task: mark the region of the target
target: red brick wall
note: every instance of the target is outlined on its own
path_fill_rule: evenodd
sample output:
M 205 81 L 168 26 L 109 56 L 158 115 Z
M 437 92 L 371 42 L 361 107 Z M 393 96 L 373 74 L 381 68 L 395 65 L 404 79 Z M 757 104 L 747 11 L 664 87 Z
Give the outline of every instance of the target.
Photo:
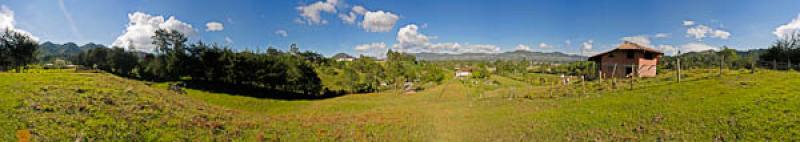
M 644 59 L 644 51 L 626 50 L 617 50 L 608 53 L 599 58 L 601 61 L 599 65 L 600 72 L 603 73 L 603 77 L 626 77 L 626 69 L 629 68 L 640 77 L 656 77 L 656 66 L 659 58 L 658 54 L 654 54 L 654 59 L 650 60 Z M 627 52 L 633 52 L 633 58 L 628 58 Z M 616 71 L 614 71 L 614 66 L 616 63 Z M 636 67 L 634 71 L 634 66 Z

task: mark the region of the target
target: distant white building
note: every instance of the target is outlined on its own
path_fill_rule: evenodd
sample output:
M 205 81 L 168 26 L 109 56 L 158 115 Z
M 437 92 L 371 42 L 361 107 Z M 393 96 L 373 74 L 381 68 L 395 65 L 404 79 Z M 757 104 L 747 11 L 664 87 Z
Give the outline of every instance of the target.
M 470 69 L 456 69 L 455 76 L 456 77 L 467 77 L 471 75 L 472 74 L 472 70 Z
M 344 53 L 339 53 L 335 55 L 332 58 L 335 60 L 340 62 L 345 61 L 349 61 L 347 62 L 355 60 L 355 57 L 349 55 Z
M 336 61 L 340 61 L 338 62 L 345 61 L 352 61 L 355 59 L 353 58 L 337 58 Z

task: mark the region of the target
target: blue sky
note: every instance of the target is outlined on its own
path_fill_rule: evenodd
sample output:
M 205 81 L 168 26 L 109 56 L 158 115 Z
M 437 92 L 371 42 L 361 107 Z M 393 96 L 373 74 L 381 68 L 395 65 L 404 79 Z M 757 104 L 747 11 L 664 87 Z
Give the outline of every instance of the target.
M 1 18 L 0 23 L 11 23 L 2 26 L 26 31 L 43 41 L 84 43 L 93 42 L 108 45 L 133 45 L 147 41 L 139 41 L 149 25 L 131 25 L 132 17 L 143 17 L 147 20 L 162 18 L 162 22 L 156 22 L 149 26 L 186 29 L 190 24 L 190 41 L 200 40 L 225 44 L 238 49 L 263 49 L 270 45 L 284 50 L 290 43 L 297 43 L 301 49 L 313 50 L 329 56 L 339 52 L 354 54 L 378 55 L 388 49 L 410 52 L 434 52 L 455 53 L 478 52 L 502 52 L 520 49 L 549 52 L 554 51 L 588 55 L 610 49 L 625 39 L 670 52 L 677 50 L 691 51 L 715 48 L 724 45 L 738 49 L 766 48 L 777 38 L 776 29 L 779 33 L 800 29 L 800 17 L 800 1 L 792 0 L 556 0 L 406 0 L 267 0 L 238 1 L 172 0 L 167 1 L 147 0 L 120 1 L 116 0 L 0 0 L 6 14 L 12 10 L 13 18 Z M 209 30 L 206 25 L 210 22 L 216 22 L 222 25 L 223 29 Z M 344 17 L 355 16 L 350 24 Z M 121 37 L 128 42 L 119 42 Z M 365 8 L 358 11 L 354 7 Z

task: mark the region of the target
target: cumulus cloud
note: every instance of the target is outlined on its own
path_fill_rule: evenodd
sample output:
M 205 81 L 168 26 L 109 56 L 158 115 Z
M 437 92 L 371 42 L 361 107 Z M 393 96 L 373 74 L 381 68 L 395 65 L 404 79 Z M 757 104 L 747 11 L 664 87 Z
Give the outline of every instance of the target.
M 222 31 L 224 29 L 224 25 L 222 23 L 216 22 L 210 22 L 206 23 L 206 30 L 204 31 L 213 32 Z
M 358 16 L 360 15 L 364 15 L 368 10 L 362 6 L 358 5 L 352 7 L 350 12 L 347 14 L 341 13 L 343 14 L 339 14 L 339 18 L 343 20 L 344 22 L 345 23 L 350 24 L 354 24 L 356 21 Z
M 373 43 L 361 44 L 354 47 L 354 49 L 362 55 L 380 58 L 382 58 L 384 57 L 387 50 L 387 46 L 385 43 L 381 42 L 377 42 Z
M 338 16 L 344 23 L 349 24 L 356 24 L 359 16 L 363 16 L 363 20 L 358 23 L 361 28 L 368 32 L 387 32 L 391 31 L 396 24 L 400 17 L 393 13 L 386 11 L 380 10 L 374 11 L 370 11 L 364 7 L 359 5 L 351 7 L 351 11 L 346 14 L 344 13 L 339 14 Z
M 484 44 L 462 44 L 453 42 L 441 43 L 431 43 L 430 41 L 431 37 L 418 32 L 419 28 L 416 24 L 407 25 L 399 30 L 397 36 L 397 42 L 392 48 L 402 52 L 410 52 L 414 53 L 423 52 L 451 53 L 494 53 L 500 51 L 499 47 L 494 45 Z
M 21 34 L 29 36 L 32 40 L 36 41 L 40 41 L 38 37 L 32 35 L 31 33 L 21 29 L 17 29 L 15 26 L 16 22 L 15 21 L 14 11 L 11 10 L 11 9 L 4 5 L 0 5 L 0 30 L 7 30 L 14 31 Z
M 785 36 L 786 36 L 795 32 L 796 32 L 800 31 L 800 15 L 797 16 L 799 17 L 797 17 L 788 23 L 777 27 L 773 33 L 774 34 L 778 37 L 781 38 L 785 38 Z
M 340 19 L 342 19 L 344 23 L 350 24 L 354 24 L 357 18 L 357 16 L 354 12 L 350 12 L 347 14 L 343 14 L 343 13 L 338 15 Z
M 671 34 L 665 33 L 658 33 L 653 36 L 656 38 L 668 38 L 670 35 Z
M 375 42 L 377 43 L 372 43 L 357 45 L 354 49 L 357 51 L 366 51 L 376 49 L 386 49 L 386 44 L 382 42 Z
M 713 50 L 717 50 L 717 48 L 713 46 L 704 43 L 696 42 L 691 42 L 693 43 L 688 43 L 681 46 L 681 50 L 685 52 L 695 52 Z
M 683 22 L 683 26 L 691 26 L 695 24 L 695 21 L 690 20 L 686 20 L 684 21 Z
M 584 42 L 583 41 L 581 48 L 581 52 L 585 55 L 590 55 L 594 53 L 592 53 L 593 45 L 593 40 L 588 40 Z
M 286 37 L 288 36 L 288 32 L 285 30 L 277 30 L 273 33 L 275 34 L 282 37 Z
M 713 37 L 723 39 L 728 39 L 731 34 L 729 32 L 721 30 L 715 30 L 712 34 L 711 32 L 711 37 Z
M 336 13 L 336 6 L 338 2 L 338 0 L 328 0 L 326 1 L 318 1 L 314 3 L 308 5 L 304 5 L 298 6 L 296 9 L 300 12 L 300 16 L 306 21 L 296 19 L 295 22 L 303 23 L 311 25 L 318 24 L 325 24 L 328 22 L 322 18 L 320 14 L 323 12 L 330 13 Z
M 693 24 L 691 25 L 696 25 L 688 28 L 686 34 L 687 32 L 687 37 L 692 37 L 698 40 L 702 40 L 702 39 L 707 37 L 723 39 L 728 39 L 731 34 L 729 32 L 719 29 L 715 29 L 705 25 L 699 24 Z
M 658 48 L 660 50 L 666 54 L 669 55 L 674 55 L 678 52 L 677 51 L 672 45 L 659 45 Z
M 429 40 L 428 36 L 425 35 L 418 32 L 418 26 L 414 24 L 412 24 L 404 27 L 399 30 L 396 38 L 397 42 L 394 46 L 400 50 L 407 49 L 423 47 L 423 48 L 429 46 Z
M 364 16 L 364 20 L 361 23 L 362 28 L 369 32 L 387 32 L 391 31 L 394 26 L 399 19 L 399 16 L 396 15 L 390 12 L 378 11 L 374 12 L 370 11 L 371 12 L 366 12 Z
M 552 47 L 554 46 L 550 45 L 547 44 L 543 42 L 538 45 L 540 49 L 541 48 L 547 49 L 550 48 L 554 48 Z
M 526 45 L 522 44 L 518 44 L 515 48 L 515 50 L 524 51 L 531 51 L 530 47 Z
M 164 29 L 176 31 L 188 36 L 192 36 L 196 34 L 195 29 L 189 24 L 181 21 L 172 16 L 165 20 L 166 19 L 162 16 L 151 15 L 141 12 L 128 13 L 129 22 L 123 34 L 118 37 L 112 44 L 112 46 L 125 47 L 129 49 L 133 46 L 134 50 L 149 52 L 153 50 L 155 47 L 152 43 L 151 37 L 155 35 L 155 31 L 159 29 Z

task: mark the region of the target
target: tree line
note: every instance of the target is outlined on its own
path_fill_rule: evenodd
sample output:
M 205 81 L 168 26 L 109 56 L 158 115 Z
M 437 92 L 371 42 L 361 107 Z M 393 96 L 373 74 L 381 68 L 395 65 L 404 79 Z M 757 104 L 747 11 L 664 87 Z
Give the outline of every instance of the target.
M 761 58 L 760 64 L 767 67 L 771 68 L 786 69 L 800 69 L 800 65 L 793 65 L 800 63 L 800 32 L 792 32 L 794 33 L 787 34 L 781 38 L 777 40 L 760 56 Z M 784 64 L 784 67 L 777 67 L 778 62 Z
M 36 41 L 29 36 L 9 29 L 5 29 L 0 35 L 0 71 L 5 71 L 11 69 L 15 69 L 18 73 L 23 71 L 28 64 L 33 63 L 37 61 L 36 55 L 38 47 L 38 41 Z
M 282 51 L 271 47 L 262 52 L 246 50 L 242 51 L 235 51 L 231 48 L 214 43 L 208 44 L 201 41 L 187 45 L 187 38 L 179 32 L 168 30 L 157 30 L 152 38 L 155 49 L 151 52 L 139 52 L 118 47 L 106 48 L 94 48 L 79 54 L 73 58 L 73 63 L 106 71 L 121 76 L 152 81 L 181 81 L 205 89 L 224 89 L 235 93 L 259 97 L 300 98 L 305 97 L 315 97 L 348 93 L 372 92 L 396 88 L 400 84 L 407 82 L 427 83 L 441 81 L 443 74 L 439 68 L 418 62 L 412 56 L 402 53 L 389 51 L 387 61 L 382 61 L 369 57 L 363 57 L 350 62 L 338 62 L 311 51 L 300 51 L 296 44 L 291 45 L 288 51 Z M 323 83 L 323 76 L 328 83 Z

